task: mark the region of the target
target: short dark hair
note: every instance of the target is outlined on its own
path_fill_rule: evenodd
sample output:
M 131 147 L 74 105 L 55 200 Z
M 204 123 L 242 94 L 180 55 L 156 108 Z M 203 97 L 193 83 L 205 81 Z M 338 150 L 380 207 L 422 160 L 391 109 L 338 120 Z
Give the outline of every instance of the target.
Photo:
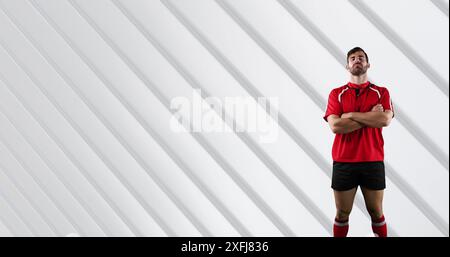
M 360 47 L 354 47 L 354 48 L 350 50 L 347 54 L 347 64 L 350 56 L 351 55 L 359 51 L 362 51 L 365 55 L 367 61 L 369 64 L 369 59 L 367 53 Z

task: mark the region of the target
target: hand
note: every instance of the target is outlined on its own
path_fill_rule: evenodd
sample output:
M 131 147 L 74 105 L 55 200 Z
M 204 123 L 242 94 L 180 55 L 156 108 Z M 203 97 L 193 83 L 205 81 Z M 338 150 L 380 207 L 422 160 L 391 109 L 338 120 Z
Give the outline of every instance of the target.
M 345 118 L 350 119 L 352 117 L 352 113 L 350 111 L 349 113 L 345 113 L 341 115 L 341 118 Z
M 378 104 L 374 106 L 371 111 L 374 112 L 384 112 L 384 109 L 382 105 L 380 104 Z

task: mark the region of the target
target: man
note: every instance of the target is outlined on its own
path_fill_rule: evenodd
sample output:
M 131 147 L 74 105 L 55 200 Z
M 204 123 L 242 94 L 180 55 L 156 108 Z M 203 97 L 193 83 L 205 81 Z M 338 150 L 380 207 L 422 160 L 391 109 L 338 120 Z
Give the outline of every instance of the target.
M 388 90 L 383 87 L 379 87 L 370 83 L 367 76 L 367 71 L 370 66 L 369 59 L 365 51 L 359 47 L 355 47 L 347 53 L 347 69 L 350 74 L 350 82 L 343 86 L 334 89 L 330 92 L 325 118 L 335 136 L 332 150 L 333 164 L 332 187 L 334 191 L 335 202 L 337 210 L 332 234 L 336 237 L 346 237 L 349 227 L 349 219 L 358 185 L 361 187 L 367 209 L 372 219 L 372 229 L 376 237 L 387 237 L 387 228 L 382 207 L 383 195 L 385 187 L 384 144 L 382 133 L 382 128 L 389 125 L 394 115 L 392 104 Z

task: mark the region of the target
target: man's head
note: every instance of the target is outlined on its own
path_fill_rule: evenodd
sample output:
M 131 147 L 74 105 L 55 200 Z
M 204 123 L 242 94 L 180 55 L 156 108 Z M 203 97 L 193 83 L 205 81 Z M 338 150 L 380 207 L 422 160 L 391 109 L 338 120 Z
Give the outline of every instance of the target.
M 359 47 L 355 47 L 348 52 L 347 57 L 347 65 L 346 67 L 349 72 L 354 76 L 360 76 L 366 74 L 367 71 L 370 66 L 369 59 L 366 53 L 363 49 Z

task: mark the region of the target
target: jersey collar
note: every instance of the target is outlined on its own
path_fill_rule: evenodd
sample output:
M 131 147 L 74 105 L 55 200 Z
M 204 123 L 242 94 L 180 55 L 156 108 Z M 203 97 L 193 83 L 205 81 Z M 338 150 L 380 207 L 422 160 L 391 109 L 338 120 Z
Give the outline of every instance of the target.
M 363 89 L 367 88 L 370 84 L 370 83 L 368 80 L 366 83 L 360 84 L 356 84 L 349 82 L 348 85 L 347 83 L 348 87 L 356 89 Z

